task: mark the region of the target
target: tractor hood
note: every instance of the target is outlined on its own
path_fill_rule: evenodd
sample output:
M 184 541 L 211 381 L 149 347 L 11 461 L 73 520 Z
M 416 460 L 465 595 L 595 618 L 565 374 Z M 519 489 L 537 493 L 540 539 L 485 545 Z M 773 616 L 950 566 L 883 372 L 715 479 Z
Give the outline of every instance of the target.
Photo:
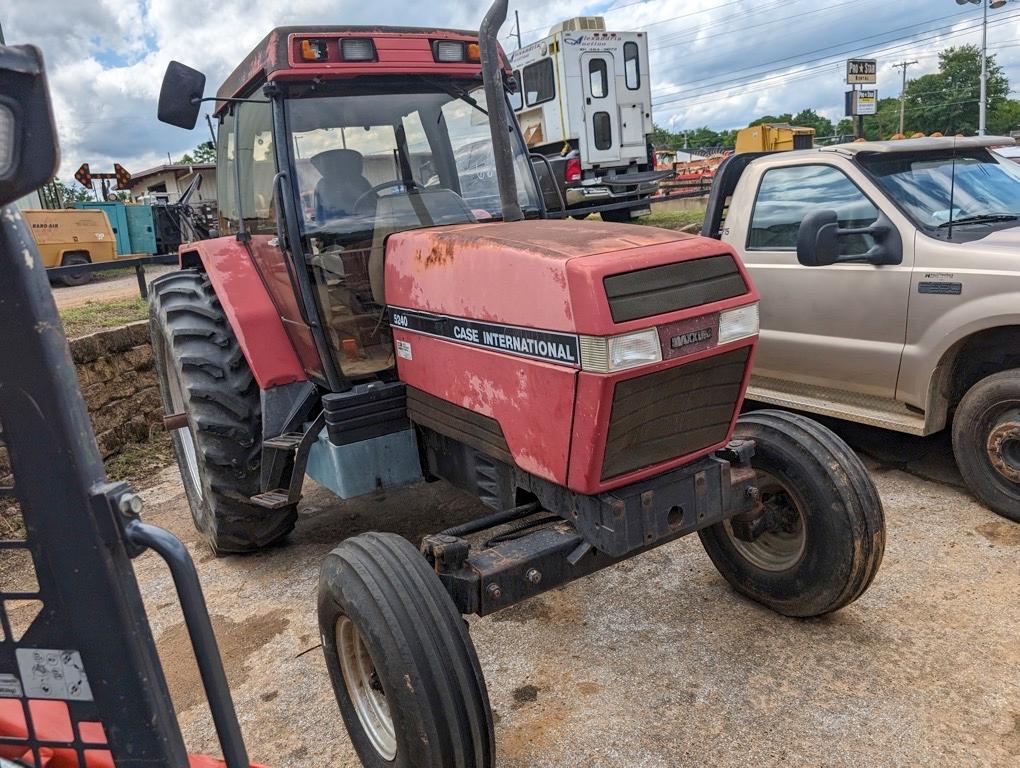
M 572 333 L 609 334 L 647 326 L 640 319 L 614 322 L 603 281 L 607 277 L 688 261 L 724 255 L 725 272 L 750 287 L 750 282 L 727 246 L 714 240 L 646 226 L 567 221 L 536 220 L 505 223 L 482 223 L 409 231 L 391 235 L 387 241 L 385 265 L 385 299 L 389 306 L 446 316 Z M 675 276 L 672 282 L 661 290 L 675 290 Z

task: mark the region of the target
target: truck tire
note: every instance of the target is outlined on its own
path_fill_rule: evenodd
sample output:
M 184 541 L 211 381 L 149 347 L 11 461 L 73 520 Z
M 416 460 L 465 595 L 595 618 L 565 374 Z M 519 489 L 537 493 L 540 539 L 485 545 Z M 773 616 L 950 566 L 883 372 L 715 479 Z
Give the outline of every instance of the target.
M 85 270 L 62 274 L 59 281 L 64 285 L 70 287 L 80 286 L 89 283 L 92 279 L 92 273 Z M 71 253 L 66 255 L 62 258 L 61 267 L 81 265 L 87 265 L 91 263 L 89 255 L 85 253 Z
M 953 449 L 960 472 L 967 486 L 980 501 L 996 513 L 1016 522 L 1020 522 L 1020 369 L 1012 369 L 988 376 L 971 387 L 961 400 L 953 419 L 952 438 Z
M 195 525 L 216 554 L 240 553 L 263 548 L 283 538 L 293 529 L 297 515 L 294 506 L 273 511 L 253 504 L 249 499 L 260 492 L 261 442 L 261 414 L 260 391 L 207 276 L 196 270 L 185 270 L 158 277 L 151 286 L 150 325 L 155 365 L 166 414 L 186 413 L 188 425 L 170 433 Z
M 325 659 L 338 705 L 355 749 L 363 765 L 372 768 L 492 768 L 495 762 L 493 722 L 484 678 L 464 620 L 426 559 L 405 539 L 392 533 L 364 533 L 346 540 L 328 555 L 321 568 L 318 601 L 319 627 Z
M 752 540 L 737 537 L 730 519 L 699 532 L 703 545 L 718 570 L 736 591 L 787 616 L 812 617 L 838 610 L 860 597 L 870 585 L 882 561 L 885 538 L 884 515 L 880 498 L 863 464 L 842 439 L 821 425 L 801 415 L 765 409 L 740 416 L 736 426 L 736 437 L 755 440 L 755 452 L 752 462 L 763 507 L 765 530 Z

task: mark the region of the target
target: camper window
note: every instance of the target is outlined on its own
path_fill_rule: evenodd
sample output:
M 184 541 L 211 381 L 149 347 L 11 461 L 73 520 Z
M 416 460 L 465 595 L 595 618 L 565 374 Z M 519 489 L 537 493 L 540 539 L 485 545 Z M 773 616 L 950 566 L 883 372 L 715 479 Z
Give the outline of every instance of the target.
M 602 151 L 609 150 L 612 146 L 612 132 L 610 116 L 608 112 L 596 112 L 593 117 L 593 124 L 594 140 L 596 149 Z
M 552 100 L 555 95 L 555 90 L 552 58 L 546 58 L 523 68 L 523 81 L 526 105 L 533 106 Z
M 625 75 L 626 87 L 630 90 L 636 90 L 640 88 L 639 50 L 637 43 L 633 42 L 627 42 L 624 46 L 624 53 Z
M 605 98 L 608 93 L 608 79 L 607 64 L 605 59 L 595 58 L 589 61 L 590 90 L 592 98 Z

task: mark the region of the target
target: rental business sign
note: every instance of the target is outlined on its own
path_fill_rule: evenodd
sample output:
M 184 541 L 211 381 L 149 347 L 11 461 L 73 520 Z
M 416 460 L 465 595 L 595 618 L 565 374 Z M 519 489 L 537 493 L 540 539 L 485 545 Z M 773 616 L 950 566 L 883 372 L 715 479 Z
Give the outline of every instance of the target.
M 873 59 L 851 59 L 847 61 L 846 80 L 846 84 L 851 84 L 872 85 L 877 83 L 877 60 Z

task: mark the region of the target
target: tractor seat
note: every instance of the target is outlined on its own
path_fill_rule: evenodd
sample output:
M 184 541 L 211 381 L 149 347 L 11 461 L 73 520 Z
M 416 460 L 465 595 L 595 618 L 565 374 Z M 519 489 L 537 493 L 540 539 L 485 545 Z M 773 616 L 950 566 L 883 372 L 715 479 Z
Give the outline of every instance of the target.
M 355 211 L 355 205 L 360 197 L 371 190 L 373 186 L 369 180 L 363 176 L 364 160 L 361 153 L 348 149 L 332 149 L 319 153 L 311 158 L 312 165 L 321 175 L 314 192 L 316 219 L 320 224 L 325 221 L 353 215 Z M 375 200 L 373 195 L 361 204 L 364 211 L 369 213 Z

